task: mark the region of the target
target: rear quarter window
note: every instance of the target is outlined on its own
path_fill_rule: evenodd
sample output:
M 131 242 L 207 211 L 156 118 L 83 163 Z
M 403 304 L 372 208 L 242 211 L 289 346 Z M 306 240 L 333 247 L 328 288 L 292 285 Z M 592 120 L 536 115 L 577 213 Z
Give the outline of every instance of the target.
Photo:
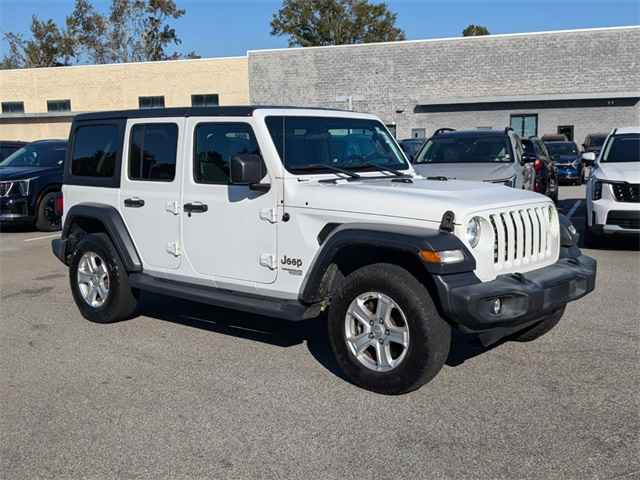
M 69 164 L 65 171 L 65 184 L 93 186 L 118 187 L 120 180 L 120 165 L 123 140 L 124 122 L 115 120 L 92 124 L 91 123 L 74 126 L 71 139 L 71 149 L 68 159 Z

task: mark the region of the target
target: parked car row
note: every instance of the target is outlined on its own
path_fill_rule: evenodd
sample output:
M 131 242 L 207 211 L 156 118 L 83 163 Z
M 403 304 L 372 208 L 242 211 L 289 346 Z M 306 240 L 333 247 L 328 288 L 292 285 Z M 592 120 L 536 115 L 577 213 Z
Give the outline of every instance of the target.
M 555 201 L 558 197 L 558 188 L 560 184 L 581 185 L 587 180 L 588 167 L 582 159 L 583 154 L 575 143 L 562 134 L 547 134 L 540 137 L 520 138 L 513 133 L 509 139 L 509 127 L 503 132 L 496 130 L 476 130 L 456 131 L 450 128 L 440 128 L 428 139 L 406 139 L 399 142 L 401 147 L 418 172 L 428 177 L 451 178 L 502 183 L 518 188 L 529 189 L 547 195 Z M 607 136 L 606 134 L 588 134 L 582 146 L 584 153 L 593 153 L 597 156 Z
M 0 162 L 0 221 L 3 226 L 9 224 L 29 224 L 42 231 L 54 231 L 60 228 L 62 206 L 60 204 L 62 198 L 60 194 L 63 181 L 63 165 L 67 148 L 67 140 L 43 140 L 26 144 L 22 142 L 0 142 L 0 151 L 8 153 Z

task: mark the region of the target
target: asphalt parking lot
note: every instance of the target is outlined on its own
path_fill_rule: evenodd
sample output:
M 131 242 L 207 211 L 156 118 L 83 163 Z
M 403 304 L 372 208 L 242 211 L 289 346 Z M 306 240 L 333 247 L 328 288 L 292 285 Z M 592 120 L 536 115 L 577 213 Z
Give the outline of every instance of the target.
M 50 252 L 50 235 L 24 230 L 0 232 L 0 477 L 8 479 L 63 478 L 146 478 L 157 479 L 252 478 L 269 479 L 294 478 L 617 479 L 640 478 L 640 341 L 640 252 L 634 240 L 611 241 L 598 250 L 585 250 L 599 261 L 596 292 L 569 307 L 560 325 L 548 335 L 532 343 L 508 342 L 486 351 L 471 338 L 456 337 L 448 364 L 434 381 L 412 394 L 396 397 L 381 396 L 356 388 L 341 378 L 326 347 L 321 323 L 292 324 L 150 295 L 143 296 L 143 316 L 114 325 L 94 325 L 81 318 L 71 298 L 65 268 Z M 584 188 L 562 187 L 559 209 L 573 214 L 577 228 L 582 228 Z

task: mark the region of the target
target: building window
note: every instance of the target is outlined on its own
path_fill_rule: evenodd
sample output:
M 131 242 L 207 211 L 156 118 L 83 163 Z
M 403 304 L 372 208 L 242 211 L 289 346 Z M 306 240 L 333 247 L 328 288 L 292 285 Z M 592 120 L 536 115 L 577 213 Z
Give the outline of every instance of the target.
M 214 107 L 219 105 L 219 98 L 218 94 L 195 94 L 191 96 L 192 107 Z
M 518 134 L 521 138 L 528 138 L 533 136 L 537 136 L 538 130 L 538 114 L 523 114 L 521 115 L 511 115 L 511 127 L 517 135 Z
M 558 126 L 557 129 L 557 133 L 563 135 L 568 139 L 566 140 L 573 141 L 574 139 L 574 126 L 572 125 L 565 125 L 563 126 Z
M 417 139 L 421 139 L 426 138 L 426 129 L 424 128 L 413 128 L 411 132 L 411 138 Z
M 161 124 L 154 124 L 136 125 L 132 127 L 129 154 L 129 179 L 134 180 L 157 181 L 172 182 L 175 177 L 178 131 L 178 125 L 171 123 Z
M 47 100 L 47 112 L 64 112 L 71 111 L 71 104 L 70 100 Z
M 24 113 L 24 103 L 22 102 L 2 102 L 1 106 L 2 108 L 2 113 Z
M 139 109 L 160 108 L 164 108 L 165 104 L 164 100 L 164 96 L 149 96 L 145 97 L 139 97 Z

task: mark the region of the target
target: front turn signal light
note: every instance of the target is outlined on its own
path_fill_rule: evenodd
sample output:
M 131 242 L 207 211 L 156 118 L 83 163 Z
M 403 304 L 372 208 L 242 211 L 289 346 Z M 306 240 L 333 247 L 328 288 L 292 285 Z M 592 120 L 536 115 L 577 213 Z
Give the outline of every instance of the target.
M 444 264 L 450 264 L 459 263 L 464 261 L 464 253 L 460 250 L 435 251 L 431 250 L 421 250 L 419 254 L 422 260 L 427 263 Z

